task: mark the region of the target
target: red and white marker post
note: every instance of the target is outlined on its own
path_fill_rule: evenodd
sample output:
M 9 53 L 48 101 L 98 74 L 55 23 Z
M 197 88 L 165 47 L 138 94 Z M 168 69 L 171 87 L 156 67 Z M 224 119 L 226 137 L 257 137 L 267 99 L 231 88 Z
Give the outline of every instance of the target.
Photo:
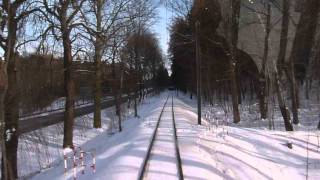
M 85 166 L 86 168 L 85 159 L 86 155 L 90 155 L 90 156 L 92 159 L 92 165 L 90 166 L 94 174 L 96 171 L 96 157 L 95 150 L 87 152 L 83 151 L 80 146 L 76 148 L 73 148 L 72 151 L 73 156 L 69 157 L 68 157 L 67 153 L 69 152 L 65 149 L 63 152 L 64 164 L 64 172 L 65 176 L 68 170 L 68 159 L 72 159 L 73 167 L 73 179 L 76 180 L 77 178 L 77 168 L 80 164 L 81 174 L 85 174 Z

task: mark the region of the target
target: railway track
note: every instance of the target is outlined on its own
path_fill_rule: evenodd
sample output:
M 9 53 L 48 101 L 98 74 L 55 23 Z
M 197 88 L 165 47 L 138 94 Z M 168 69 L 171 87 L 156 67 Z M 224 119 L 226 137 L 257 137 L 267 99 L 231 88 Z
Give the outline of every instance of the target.
M 169 103 L 169 95 L 163 106 L 158 119 L 156 126 L 152 135 L 151 141 L 148 147 L 147 152 L 140 170 L 138 177 L 139 180 L 150 179 L 167 178 L 164 176 L 176 177 L 175 179 L 184 180 L 182 165 L 179 148 L 175 118 L 173 96 L 171 98 L 171 103 Z M 160 175 L 161 177 L 157 177 Z

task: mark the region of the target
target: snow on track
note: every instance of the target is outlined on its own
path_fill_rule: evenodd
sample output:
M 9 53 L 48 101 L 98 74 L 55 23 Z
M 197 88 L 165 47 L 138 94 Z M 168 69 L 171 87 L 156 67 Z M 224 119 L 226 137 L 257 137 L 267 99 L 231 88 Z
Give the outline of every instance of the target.
M 160 122 L 156 137 L 154 144 L 152 148 L 151 154 L 148 165 L 146 170 L 146 174 L 144 179 L 161 180 L 161 179 L 170 180 L 178 179 L 177 161 L 175 151 L 174 137 L 174 133 L 172 117 L 171 103 L 167 103 L 162 116 Z
M 177 128 L 177 132 L 183 171 L 185 179 L 196 180 L 214 180 L 225 179 L 226 175 L 220 172 L 222 170 L 217 169 L 215 160 L 211 158 L 211 154 L 203 151 L 201 143 L 199 140 L 202 133 L 206 131 L 205 126 L 197 126 L 197 114 L 190 110 L 190 106 L 186 106 L 180 99 L 174 97 L 174 105 L 175 119 Z

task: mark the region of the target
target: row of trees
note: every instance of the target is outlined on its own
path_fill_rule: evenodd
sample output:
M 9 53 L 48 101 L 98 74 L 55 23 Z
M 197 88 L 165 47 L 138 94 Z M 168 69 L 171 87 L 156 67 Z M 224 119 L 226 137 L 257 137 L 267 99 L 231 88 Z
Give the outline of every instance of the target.
M 64 135 L 63 148 L 73 147 L 73 130 L 76 94 L 75 77 L 78 72 L 73 62 L 77 59 L 90 61 L 94 63 L 94 103 L 95 109 L 94 113 L 93 128 L 101 128 L 101 105 L 103 84 L 108 81 L 116 103 L 116 110 L 119 120 L 119 131 L 121 131 L 121 99 L 124 89 L 134 101 L 135 107 L 135 115 L 138 116 L 137 107 L 137 98 L 142 99 L 148 83 L 156 88 L 159 75 L 163 74 L 164 65 L 161 51 L 156 37 L 148 29 L 155 20 L 156 15 L 154 3 L 150 0 L 43 0 L 39 1 L 29 0 L 2 0 L 0 4 L 0 52 L 4 58 L 0 62 L 0 109 L 2 165 L 2 180 L 18 178 L 17 163 L 17 152 L 19 133 L 19 87 L 21 80 L 19 75 L 18 60 L 22 53 L 27 54 L 33 51 L 41 56 L 45 54 L 61 58 L 63 62 L 63 74 L 64 94 L 66 98 L 65 105 Z M 111 64 L 111 74 L 103 73 L 104 64 Z
M 255 93 L 260 105 L 261 119 L 268 119 L 269 99 L 274 93 L 277 98 L 280 110 L 283 117 L 286 130 L 293 131 L 292 123 L 299 124 L 298 112 L 299 106 L 299 91 L 305 83 L 307 99 L 312 82 L 320 81 L 314 68 L 319 60 L 317 44 L 318 19 L 320 10 L 319 1 L 303 1 L 297 24 L 292 13 L 294 8 L 294 2 L 288 0 L 278 1 L 265 0 L 257 2 L 234 0 L 227 1 L 211 0 L 205 0 L 193 1 L 183 0 L 178 3 L 172 2 L 171 6 L 182 14 L 175 19 L 171 32 L 170 50 L 172 63 L 173 79 L 179 88 L 192 93 L 197 92 L 196 87 L 198 72 L 202 72 L 201 82 L 202 86 L 201 94 L 208 102 L 213 103 L 214 94 L 218 96 L 220 100 L 228 100 L 228 96 L 231 95 L 234 123 L 240 122 L 239 106 L 246 95 Z M 246 26 L 263 27 L 259 33 L 264 35 L 263 41 L 263 51 L 259 57 L 254 59 L 251 55 L 240 48 L 239 31 Z M 271 34 L 280 21 L 280 30 L 278 41 L 271 40 Z M 257 16 L 258 21 L 245 22 L 248 15 L 240 12 L 249 12 Z M 273 58 L 270 54 L 274 49 L 274 42 L 278 42 L 279 49 L 277 58 Z M 285 96 L 286 92 L 290 93 L 292 120 Z M 295 27 L 293 42 L 290 42 L 289 33 Z M 196 70 L 196 65 L 201 63 L 200 68 Z M 287 91 L 282 86 L 290 87 Z M 197 48 L 199 52 L 196 62 Z M 293 49 L 289 49 L 291 43 Z M 248 34 L 241 34 L 248 37 Z
M 213 93 L 219 89 L 221 90 L 219 95 L 224 94 L 221 92 L 227 92 L 231 94 L 232 98 L 234 113 L 234 122 L 240 122 L 240 116 L 238 106 L 239 101 L 237 88 L 238 84 L 236 77 L 236 70 L 241 74 L 240 69 L 237 69 L 236 62 L 237 57 L 241 57 L 246 55 L 245 53 L 237 49 L 238 36 L 239 10 L 240 6 L 239 1 L 232 1 L 231 15 L 227 17 L 227 21 L 223 22 L 224 18 L 222 15 L 220 5 L 218 1 L 194 1 L 191 8 L 185 15 L 178 18 L 172 28 L 171 36 L 170 49 L 172 56 L 173 68 L 173 79 L 178 85 L 180 81 L 180 88 L 191 92 L 195 92 L 196 77 L 200 75 L 196 73 L 200 71 L 202 72 L 201 82 L 204 88 L 201 91 L 208 101 L 212 102 Z M 222 34 L 216 33 L 220 23 L 224 23 L 223 26 L 225 28 Z M 244 57 L 241 63 L 243 65 L 252 63 L 251 59 Z M 199 54 L 197 60 L 201 59 L 200 68 L 197 70 L 195 65 L 200 63 L 195 61 L 195 54 Z M 253 69 L 244 69 L 253 73 L 257 73 L 256 72 L 253 65 Z M 191 50 L 187 51 L 183 51 L 186 53 L 181 53 L 185 47 Z M 184 61 L 189 61 L 189 67 L 186 67 Z M 192 72 L 190 77 L 185 77 L 188 72 Z M 231 23 L 226 23 L 224 22 L 233 22 Z

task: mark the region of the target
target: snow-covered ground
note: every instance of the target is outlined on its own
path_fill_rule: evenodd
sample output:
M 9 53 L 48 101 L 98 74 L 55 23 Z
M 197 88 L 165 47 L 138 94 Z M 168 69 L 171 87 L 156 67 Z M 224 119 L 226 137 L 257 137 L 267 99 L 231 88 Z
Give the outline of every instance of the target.
M 160 97 L 152 97 L 139 107 L 139 114 L 140 118 L 136 118 L 132 117 L 125 121 L 124 124 L 123 132 L 114 134 L 113 136 L 108 136 L 107 132 L 103 132 L 99 135 L 82 145 L 82 148 L 87 151 L 95 149 L 97 156 L 97 162 L 96 171 L 95 175 L 88 167 L 84 175 L 78 175 L 78 179 L 131 179 L 131 177 L 137 176 L 139 168 L 143 161 L 152 132 L 164 102 L 162 100 L 165 95 L 161 95 Z M 63 163 L 61 154 L 60 162 L 54 167 L 44 171 L 40 174 L 32 178 L 41 180 L 44 179 L 73 179 L 72 167 L 65 177 Z
M 29 177 L 40 171 L 56 166 L 62 162 L 61 159 L 63 155 L 62 145 L 63 141 L 63 122 L 28 133 L 23 134 L 19 137 L 18 158 L 18 172 L 20 177 Z M 74 133 L 74 142 L 75 146 L 80 147 L 84 146 L 89 141 L 97 137 L 102 136 L 106 139 L 113 136 L 111 134 L 116 134 L 117 128 L 117 118 L 115 112 L 115 108 L 113 107 L 102 110 L 102 129 L 92 129 L 93 119 L 93 113 L 79 117 L 75 119 Z M 133 105 L 129 108 L 127 107 L 127 103 L 122 105 L 122 119 L 127 120 L 136 121 L 132 118 L 133 110 Z M 152 98 L 142 102 L 139 109 L 145 109 L 144 107 L 149 105 L 149 101 L 152 101 Z M 124 125 L 124 129 L 126 128 L 127 124 L 125 121 Z M 90 150 L 90 148 L 86 150 Z
M 250 179 L 307 179 L 320 179 L 320 161 L 319 132 L 316 128 L 316 123 L 309 123 L 309 126 L 300 125 L 295 132 L 274 131 L 266 130 L 268 122 L 261 122 L 259 126 L 254 126 L 251 122 L 244 118 L 239 128 L 238 125 L 228 126 L 223 125 L 231 121 L 230 116 L 225 114 L 221 109 L 213 108 L 213 114 L 207 114 L 207 129 L 202 130 L 194 135 L 198 134 L 199 155 L 206 159 L 210 159 L 213 163 L 216 170 L 216 174 L 222 179 L 232 179 L 236 180 L 241 179 L 245 180 Z M 189 114 L 188 120 L 196 120 L 196 103 L 183 96 L 180 106 L 182 114 Z M 301 124 L 305 124 L 310 121 L 309 115 L 315 113 L 311 110 L 308 115 L 305 111 L 305 116 L 301 118 Z M 280 124 L 281 118 L 277 116 L 275 123 Z M 288 141 L 294 145 L 291 150 L 287 145 Z M 283 127 L 276 126 L 281 130 Z M 247 126 L 256 128 L 247 128 Z
M 145 179 L 167 179 L 173 176 L 175 177 L 178 171 L 176 164 L 175 148 L 174 135 L 173 127 L 172 114 L 171 102 L 169 99 L 167 103 L 163 111 L 163 112 L 155 140 L 155 142 L 152 148 L 151 154 L 145 175 Z
M 298 131 L 288 133 L 281 130 L 271 131 L 261 127 L 254 126 L 246 127 L 247 122 L 242 123 L 241 127 L 221 125 L 223 121 L 230 121 L 219 108 L 214 109 L 216 121 L 212 121 L 214 116 L 206 114 L 208 109 L 204 108 L 205 117 L 202 126 L 197 126 L 196 102 L 180 94 L 178 97 L 174 97 L 174 107 L 180 151 L 185 179 L 229 179 L 233 180 L 264 179 L 320 179 L 320 161 L 319 132 L 311 128 L 302 128 Z M 76 128 L 75 142 L 86 151 L 96 151 L 97 165 L 95 174 L 87 167 L 83 176 L 78 168 L 77 179 L 136 179 L 146 153 L 149 142 L 157 120 L 167 96 L 171 93 L 166 92 L 159 96 L 150 98 L 139 107 L 140 118 L 129 117 L 124 123 L 124 131 L 110 136 L 106 126 L 101 131 L 93 130 L 81 132 L 81 128 Z M 59 143 L 49 143 L 47 153 L 54 161 L 49 167 L 30 179 L 36 180 L 51 179 L 73 179 L 73 172 L 71 166 L 65 176 L 61 147 Z M 169 149 L 161 149 L 161 143 L 157 151 L 166 152 L 161 154 L 161 158 L 156 158 L 165 166 L 152 171 L 152 179 L 161 179 L 161 175 L 166 174 L 166 179 L 177 179 L 173 162 Z M 62 136 L 57 137 L 53 135 L 58 129 L 51 128 L 51 135 L 49 131 L 50 127 L 41 131 L 58 142 L 55 138 L 62 138 Z M 29 167 L 35 160 L 29 158 L 22 161 L 24 169 Z M 163 118 L 169 120 L 171 116 L 170 108 L 165 109 L 170 112 L 164 113 Z M 89 167 L 92 160 L 89 156 L 86 161 Z M 292 149 L 288 148 L 287 142 L 292 142 Z M 170 142 L 170 139 L 163 139 L 163 142 Z M 28 148 L 34 148 L 34 144 L 30 144 Z M 36 151 L 31 157 L 36 157 Z M 109 121 L 105 116 L 105 123 Z M 39 153 L 43 150 L 38 148 Z M 36 144 L 41 141 L 37 139 Z

